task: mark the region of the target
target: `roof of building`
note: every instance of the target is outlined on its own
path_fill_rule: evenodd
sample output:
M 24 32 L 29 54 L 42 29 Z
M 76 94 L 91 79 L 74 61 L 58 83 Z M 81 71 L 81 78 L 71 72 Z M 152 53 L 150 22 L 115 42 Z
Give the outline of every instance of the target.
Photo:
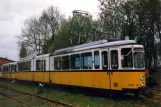
M 9 60 L 7 61 L 16 62 L 12 60 L 6 58 L 0 57 L 0 59 Z

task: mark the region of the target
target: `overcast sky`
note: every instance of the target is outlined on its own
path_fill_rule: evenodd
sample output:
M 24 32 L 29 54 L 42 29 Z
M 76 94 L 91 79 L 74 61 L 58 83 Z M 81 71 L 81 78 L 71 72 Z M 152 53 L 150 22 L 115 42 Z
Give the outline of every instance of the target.
M 98 0 L 0 0 L 0 57 L 6 57 L 9 59 L 18 61 L 18 51 L 17 40 L 16 36 L 19 36 L 21 33 L 21 27 L 23 24 L 23 22 L 25 19 L 35 15 L 40 15 L 43 9 L 45 9 L 49 6 L 54 5 L 52 6 L 56 6 L 60 9 L 61 13 L 65 14 L 67 18 L 70 15 L 72 15 L 72 11 L 75 9 L 84 10 L 89 12 L 96 17 L 98 12 L 98 7 L 99 3 Z

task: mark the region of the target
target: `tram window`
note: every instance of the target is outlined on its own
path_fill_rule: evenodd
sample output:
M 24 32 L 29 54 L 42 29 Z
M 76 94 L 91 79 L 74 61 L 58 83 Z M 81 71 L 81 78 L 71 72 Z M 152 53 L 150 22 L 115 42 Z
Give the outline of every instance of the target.
M 85 53 L 81 54 L 81 65 L 83 69 L 92 69 L 92 53 L 90 51 L 89 53 Z
M 43 60 L 44 64 L 44 71 L 46 71 L 46 60 Z
M 102 51 L 101 55 L 102 53 L 101 57 L 102 55 L 102 67 L 103 69 L 107 69 L 108 67 L 108 52 L 106 51 Z
M 17 66 L 15 65 L 14 70 L 16 73 L 17 69 Z
M 36 70 L 42 71 L 46 71 L 46 60 L 36 60 Z
M 81 66 L 80 59 L 80 55 L 78 54 L 74 54 L 76 55 L 72 55 L 70 56 L 71 64 L 71 69 L 80 69 L 80 64 Z
M 36 60 L 36 70 L 41 70 L 42 65 L 41 62 L 42 64 L 41 60 Z
M 27 61 L 29 62 L 22 62 L 18 64 L 18 70 L 23 71 L 30 71 L 31 69 L 31 61 Z
M 54 60 L 54 69 L 57 70 L 61 70 L 61 57 L 55 57 Z
M 100 67 L 100 62 L 99 51 L 95 51 L 94 54 L 94 63 L 95 69 L 99 69 Z
M 3 72 L 9 72 L 9 67 L 8 66 L 4 66 L 3 68 Z
M 62 69 L 69 69 L 69 56 L 62 56 Z
M 2 72 L 2 67 L 0 65 L 0 72 Z
M 112 50 L 111 53 L 111 68 L 114 69 L 118 69 L 118 51 L 116 50 Z
M 123 69 L 125 67 L 132 67 L 132 49 L 130 48 L 124 48 L 122 49 L 121 50 L 121 61 Z
M 9 72 L 15 72 L 15 65 L 11 65 L 11 71 Z

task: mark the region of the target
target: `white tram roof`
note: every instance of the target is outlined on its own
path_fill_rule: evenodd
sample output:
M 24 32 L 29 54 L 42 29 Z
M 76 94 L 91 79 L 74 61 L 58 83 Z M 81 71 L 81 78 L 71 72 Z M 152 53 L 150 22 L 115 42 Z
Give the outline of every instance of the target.
M 24 61 L 31 60 L 35 57 L 35 55 L 32 55 L 22 58 L 19 59 L 18 62 Z
M 137 42 L 134 40 L 122 40 L 120 41 L 108 42 L 103 44 L 91 46 L 77 49 L 72 50 L 75 51 L 77 51 L 90 49 L 99 48 L 105 47 L 116 46 L 125 45 L 130 44 L 134 44 Z
M 102 40 L 94 42 L 84 44 L 71 47 L 57 50 L 53 53 L 55 54 L 59 54 L 63 53 L 72 52 L 78 51 L 91 49 L 98 48 L 106 47 L 115 46 L 123 45 L 132 44 L 136 44 L 136 41 L 134 40 L 124 40 L 109 42 L 106 41 L 108 40 Z
M 40 58 L 49 57 L 50 56 L 50 52 L 49 54 L 46 54 L 35 56 L 35 59 Z
M 92 42 L 79 45 L 71 47 L 61 49 L 57 50 L 55 50 L 54 54 L 58 54 L 64 52 L 70 52 L 75 49 L 82 48 L 90 46 L 102 44 L 107 43 L 107 40 L 100 40 L 98 41 Z
M 42 58 L 50 56 L 50 54 L 45 54 L 41 55 L 37 55 L 39 56 L 33 55 L 22 58 L 19 59 L 18 62 L 26 61 L 31 60 L 35 58 L 35 59 Z
M 10 62 L 12 63 L 8 63 L 1 65 L 3 66 L 12 65 L 16 65 L 18 63 L 16 62 Z

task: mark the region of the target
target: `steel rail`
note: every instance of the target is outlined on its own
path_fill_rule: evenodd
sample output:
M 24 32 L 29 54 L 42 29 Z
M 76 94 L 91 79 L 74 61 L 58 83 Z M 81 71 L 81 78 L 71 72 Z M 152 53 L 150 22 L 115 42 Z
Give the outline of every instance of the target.
M 23 104 L 25 106 L 30 107 L 34 107 L 30 105 L 29 104 L 25 103 L 24 102 L 14 98 L 6 94 L 0 92 L 0 96 L 1 95 L 10 99 L 19 103 Z
M 8 89 L 19 92 L 20 93 L 31 96 L 44 100 L 45 100 L 54 104 L 56 104 L 68 107 L 75 107 L 73 105 L 65 103 L 65 102 L 60 101 L 49 98 L 48 98 L 41 96 L 33 94 L 19 90 L 15 89 L 2 85 L 0 85 L 0 87 L 4 87 L 4 88 Z

